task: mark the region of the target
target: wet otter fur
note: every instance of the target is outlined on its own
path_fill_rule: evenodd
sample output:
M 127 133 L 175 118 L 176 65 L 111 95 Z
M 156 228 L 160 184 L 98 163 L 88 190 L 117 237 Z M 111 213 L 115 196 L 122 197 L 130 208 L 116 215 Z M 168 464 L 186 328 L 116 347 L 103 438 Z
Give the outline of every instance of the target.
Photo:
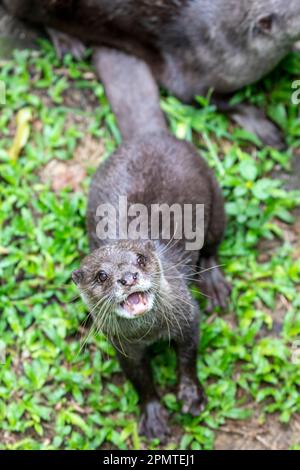
M 175 343 L 178 362 L 178 397 L 182 402 L 182 411 L 198 416 L 203 408 L 204 394 L 197 377 L 196 366 L 199 335 L 200 310 L 188 287 L 191 282 L 198 284 L 208 297 L 210 309 L 218 306 L 225 307 L 230 288 L 217 264 L 217 251 L 224 234 L 225 226 L 224 204 L 221 192 L 212 172 L 193 146 L 170 135 L 159 107 L 159 94 L 149 68 L 143 61 L 117 51 L 101 48 L 96 51 L 94 61 L 111 101 L 124 140 L 119 149 L 98 168 L 90 186 L 87 220 L 87 227 L 90 243 L 90 252 L 72 276 L 93 316 L 96 329 L 104 332 L 114 346 L 123 370 L 138 392 L 142 409 L 140 432 L 150 438 L 159 437 L 163 442 L 168 434 L 167 415 L 161 403 L 152 378 L 149 353 L 149 346 L 162 339 Z M 175 240 L 176 223 L 172 223 L 169 238 L 163 238 L 161 232 L 156 240 L 144 239 L 123 239 L 118 232 L 115 239 L 99 239 L 97 228 L 100 218 L 97 211 L 99 206 L 103 204 L 116 208 L 118 222 L 125 223 L 117 209 L 120 198 L 125 196 L 129 206 L 139 203 L 150 210 L 154 203 L 171 205 L 178 204 L 182 209 L 185 204 L 204 204 L 204 244 L 201 250 L 187 251 L 185 237 Z M 140 126 L 141 115 L 144 126 Z

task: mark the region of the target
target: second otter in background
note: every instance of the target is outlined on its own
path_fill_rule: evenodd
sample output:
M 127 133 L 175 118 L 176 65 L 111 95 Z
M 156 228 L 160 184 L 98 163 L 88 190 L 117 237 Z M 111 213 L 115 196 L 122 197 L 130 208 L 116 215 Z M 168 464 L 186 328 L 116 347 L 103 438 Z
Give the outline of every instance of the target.
M 77 57 L 83 50 L 78 40 L 90 46 L 102 45 L 117 48 L 139 57 L 148 63 L 157 81 L 183 101 L 192 101 L 196 95 L 206 95 L 210 89 L 214 90 L 213 102 L 222 110 L 230 114 L 233 119 L 248 130 L 256 134 L 265 144 L 280 148 L 284 146 L 282 135 L 277 127 L 269 121 L 261 110 L 246 104 L 230 106 L 228 94 L 257 81 L 273 69 L 291 49 L 293 45 L 300 37 L 300 0 L 203 0 L 27 0 L 4 0 L 7 9 L 17 16 L 33 23 L 41 24 L 77 38 L 71 49 Z M 60 36 L 59 41 L 55 40 L 56 44 L 68 42 L 68 38 Z

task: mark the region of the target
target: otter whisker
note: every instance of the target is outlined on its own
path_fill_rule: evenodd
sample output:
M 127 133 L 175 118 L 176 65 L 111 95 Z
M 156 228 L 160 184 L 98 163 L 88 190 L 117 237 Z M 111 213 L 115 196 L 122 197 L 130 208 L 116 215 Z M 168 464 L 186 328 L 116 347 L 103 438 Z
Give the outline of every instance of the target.
M 82 321 L 80 326 L 84 328 L 85 328 L 86 324 L 88 321 L 88 320 L 92 318 L 92 315 L 93 311 L 89 311 L 88 314 L 84 320 Z M 86 289 L 81 289 L 81 295 L 83 292 L 83 294 L 90 291 L 89 290 L 88 288 Z M 79 296 L 82 297 L 82 295 Z M 104 300 L 103 298 L 102 300 Z
M 155 323 L 155 317 L 153 314 L 152 318 L 152 322 L 149 329 L 148 330 L 144 335 L 139 338 L 139 342 L 140 341 L 146 337 L 148 336 L 148 335 L 152 330 Z
M 98 314 L 95 320 L 96 329 L 96 333 L 102 332 L 104 333 L 103 328 L 104 330 L 105 321 L 106 317 L 108 317 L 110 315 L 111 305 L 112 296 L 110 295 L 105 297 L 107 298 L 106 299 L 105 304 Z
M 173 238 L 172 238 L 166 245 L 161 248 L 161 244 L 157 251 L 160 256 L 165 256 L 165 254 L 175 247 L 181 240 L 179 239 L 175 240 L 175 242 Z M 174 243 L 171 242 L 174 241 Z M 173 236 L 174 238 L 174 235 Z
M 112 336 L 111 335 L 110 340 L 113 345 L 118 352 L 124 356 L 128 358 L 129 356 L 125 353 L 122 342 L 121 341 L 119 335 L 118 328 L 116 328 L 116 331 L 119 344 L 121 348 L 122 349 L 119 349 L 114 340 Z M 112 326 L 114 327 L 115 325 L 114 320 L 112 315 L 110 318 L 110 319 L 112 322 Z M 109 328 L 113 334 L 114 331 L 113 328 L 110 327 L 110 323 L 109 326 Z
M 80 347 L 79 354 L 85 346 L 90 338 L 93 334 L 95 330 L 95 324 L 93 321 L 93 323 L 88 334 L 85 339 L 82 343 Z M 105 296 L 105 297 L 99 300 L 90 312 L 88 316 L 92 316 L 93 311 L 102 303 L 103 303 L 102 309 L 103 307 L 104 309 L 107 304 L 107 297 L 109 296 Z
M 199 286 L 197 286 L 197 289 L 192 289 L 190 286 L 189 289 L 191 292 L 199 293 L 203 296 L 209 299 L 211 299 L 211 296 L 210 296 L 206 294 L 200 290 Z M 169 280 L 176 280 L 176 279 L 180 280 L 183 278 L 179 277 L 176 277 L 172 278 L 166 278 Z
M 167 325 L 169 336 L 169 345 L 170 343 L 170 334 L 169 323 L 168 319 L 170 319 L 170 317 L 174 318 L 178 325 L 183 336 L 182 331 L 177 319 L 173 312 L 174 308 L 174 306 L 170 304 L 169 299 L 167 299 L 164 297 L 159 293 L 158 294 L 158 298 L 160 299 L 161 303 L 161 312 L 163 315 L 167 323 Z M 166 313 L 165 311 L 166 308 Z
M 101 313 L 100 318 L 99 324 L 97 327 L 95 332 L 96 334 L 103 333 L 107 339 L 112 345 L 113 343 L 110 333 L 110 324 L 112 315 L 113 308 L 111 307 L 112 295 L 108 295 L 110 296 L 107 296 L 106 306 L 105 310 L 100 312 Z M 107 352 L 107 358 L 109 357 L 108 354 L 108 350 L 107 348 L 106 354 Z M 107 346 L 108 348 L 108 343 L 107 342 Z
M 195 305 L 191 302 L 190 302 L 186 299 L 180 296 L 179 296 L 172 291 L 170 293 L 169 291 L 169 296 L 171 296 L 176 299 L 180 300 L 180 301 L 185 303 L 187 305 L 192 308 L 194 308 Z M 158 288 L 159 286 L 159 285 L 155 283 L 155 280 L 152 284 Z
M 66 303 L 66 304 L 70 304 L 75 303 L 76 300 L 82 299 L 82 294 L 83 294 L 89 291 L 89 289 L 87 288 L 85 289 L 80 289 L 80 294 L 77 295 L 73 297 L 67 302 Z M 69 290 L 70 288 L 70 284 L 66 285 L 65 285 Z
M 225 264 L 221 264 L 219 265 L 211 266 L 211 267 L 204 269 L 200 271 L 199 270 L 199 274 L 202 274 L 209 271 L 217 268 L 221 268 L 226 266 Z
M 80 346 L 80 348 L 78 354 L 81 353 L 81 352 L 85 346 L 89 339 L 91 335 L 91 330 L 92 332 L 93 324 L 88 334 Z M 88 318 L 92 316 L 92 311 L 90 311 L 88 315 Z M 100 301 L 97 303 L 100 304 Z M 101 300 L 102 302 L 102 299 Z
M 165 299 L 159 295 L 160 299 L 161 299 L 163 304 L 163 309 L 160 311 L 163 313 L 168 325 L 168 319 L 167 321 L 168 315 L 169 312 L 171 318 L 175 320 L 179 328 L 182 337 L 183 339 L 183 334 L 182 329 L 177 318 L 176 317 L 173 312 L 173 306 L 171 306 L 165 302 Z M 169 346 L 170 344 L 170 331 L 168 326 L 169 336 Z M 166 308 L 166 313 L 165 311 Z
M 173 293 L 169 293 L 168 296 L 163 297 L 160 293 L 159 296 L 163 304 L 163 306 L 168 306 L 168 308 L 171 308 L 172 312 L 170 313 L 173 313 L 173 311 L 177 312 L 183 317 L 187 324 L 187 325 L 191 325 L 184 313 L 183 309 L 181 309 L 170 302 L 169 298 L 174 299 L 172 300 L 177 300 L 180 302 L 184 302 L 189 308 L 193 308 L 196 306 L 179 296 Z
M 118 341 L 122 350 L 122 354 L 127 357 L 128 357 L 124 350 L 122 341 L 121 341 L 119 333 L 119 326 L 117 320 L 116 322 L 114 318 L 112 320 L 112 325 L 115 326 L 116 333 L 117 335 Z
M 169 344 L 170 346 L 171 342 L 171 334 L 170 329 L 169 322 L 164 310 L 165 305 L 163 301 L 163 299 L 158 290 L 157 295 L 157 299 L 161 301 L 161 306 L 159 302 L 157 307 L 160 311 L 162 314 L 166 324 L 168 332 Z
M 171 270 L 178 271 L 178 267 L 182 266 L 186 268 L 186 270 L 190 271 L 192 274 L 197 275 L 199 274 L 199 271 L 196 264 L 192 266 L 187 263 L 186 260 L 182 260 L 177 263 L 167 267 L 163 267 L 163 272 L 166 273 Z M 152 274 L 161 274 L 161 270 L 157 271 Z M 193 266 L 196 266 L 195 270 L 194 268 L 193 270 Z
M 168 247 L 170 247 L 170 246 L 175 239 L 175 236 L 178 225 L 178 224 L 176 221 L 174 232 L 172 236 L 168 242 L 167 244 L 161 248 L 161 247 L 161 243 L 158 250 L 158 252 L 161 254 L 166 253 L 168 251 Z M 174 245 L 175 245 L 181 240 L 177 239 L 179 240 L 175 241 Z M 160 247 L 161 249 L 160 251 Z

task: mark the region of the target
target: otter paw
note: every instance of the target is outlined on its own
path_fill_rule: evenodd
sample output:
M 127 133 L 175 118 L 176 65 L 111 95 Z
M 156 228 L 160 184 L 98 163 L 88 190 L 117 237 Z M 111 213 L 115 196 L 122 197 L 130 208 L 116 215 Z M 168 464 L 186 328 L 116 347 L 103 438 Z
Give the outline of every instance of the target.
M 66 34 L 62 33 L 51 28 L 47 28 L 47 31 L 52 41 L 56 51 L 57 56 L 61 60 L 66 54 L 70 54 L 77 60 L 82 60 L 84 57 L 86 49 L 85 45 L 79 40 Z
M 253 106 L 246 104 L 241 104 L 234 108 L 231 114 L 233 120 L 248 131 L 256 135 L 263 144 L 280 150 L 286 150 L 286 144 L 284 136 L 282 132 L 276 124 L 269 119 L 262 110 Z
M 195 417 L 200 415 L 204 411 L 206 404 L 206 398 L 203 390 L 199 384 L 191 381 L 184 381 L 179 384 L 178 399 L 182 401 L 183 405 L 182 406 L 182 413 L 188 413 Z
M 150 439 L 158 438 L 163 444 L 169 435 L 169 429 L 167 423 L 167 413 L 163 406 L 157 401 L 153 401 L 146 404 L 143 410 L 140 422 L 139 433 Z
M 232 288 L 230 283 L 226 279 L 224 275 L 218 266 L 214 258 L 209 258 L 204 260 L 201 264 L 201 269 L 199 273 L 199 279 L 197 283 L 201 293 L 208 299 L 206 310 L 210 313 L 216 308 L 219 307 L 223 310 L 227 309 L 228 299 L 230 296 Z

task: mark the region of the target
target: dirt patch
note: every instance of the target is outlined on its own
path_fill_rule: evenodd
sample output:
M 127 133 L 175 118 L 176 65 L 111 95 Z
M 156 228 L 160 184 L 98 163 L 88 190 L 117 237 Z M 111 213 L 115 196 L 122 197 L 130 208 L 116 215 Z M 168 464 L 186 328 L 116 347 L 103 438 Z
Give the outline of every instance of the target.
M 105 151 L 104 145 L 102 141 L 94 139 L 88 136 L 83 140 L 82 140 L 75 150 L 74 155 L 74 161 L 77 162 L 86 168 L 97 168 L 101 161 Z
M 51 160 L 45 167 L 42 171 L 40 176 L 42 181 L 46 183 L 50 182 L 51 187 L 53 191 L 58 192 L 66 187 L 70 188 L 75 191 L 79 191 L 82 183 L 86 175 L 85 169 L 79 164 L 75 162 L 64 162 L 56 160 Z
M 74 153 L 74 159 L 67 161 L 63 161 L 55 159 L 51 160 L 42 170 L 40 173 L 40 177 L 43 182 L 48 184 L 49 182 L 53 191 L 58 192 L 64 188 L 68 187 L 75 191 L 80 191 L 82 188 L 82 183 L 87 175 L 88 168 L 96 168 L 100 162 L 104 152 L 104 147 L 103 143 L 88 136 L 77 147 Z
M 264 423 L 261 422 L 260 411 L 258 406 L 254 411 L 252 418 L 245 421 L 233 421 L 229 420 L 223 427 L 218 430 L 215 443 L 215 450 L 286 450 L 291 448 L 292 446 L 299 445 L 300 439 L 300 422 L 298 417 L 294 417 L 288 425 L 284 425 L 280 423 L 276 415 L 269 415 Z

